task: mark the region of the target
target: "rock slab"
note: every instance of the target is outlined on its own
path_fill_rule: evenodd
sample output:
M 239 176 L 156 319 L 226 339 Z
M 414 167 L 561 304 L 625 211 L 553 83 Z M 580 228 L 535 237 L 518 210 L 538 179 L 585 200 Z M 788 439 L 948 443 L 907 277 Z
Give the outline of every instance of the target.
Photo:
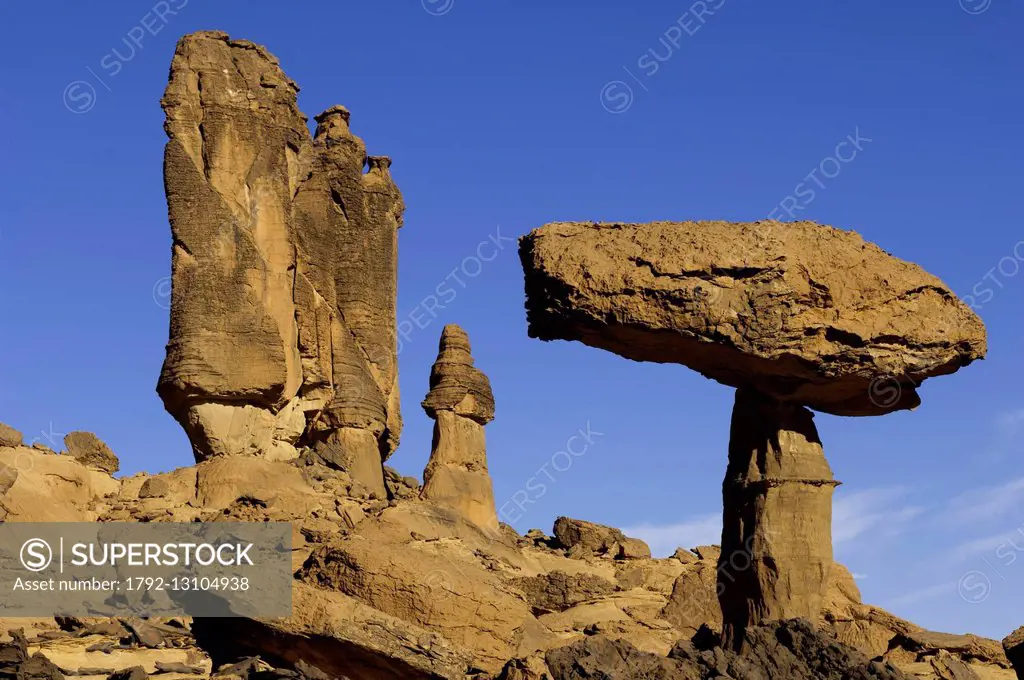
M 520 240 L 520 255 L 526 278 L 526 305 L 530 336 L 546 340 L 577 340 L 634 360 L 683 364 L 725 385 L 754 388 L 767 395 L 837 415 L 875 415 L 915 407 L 920 401 L 916 388 L 926 378 L 951 373 L 986 354 L 986 334 L 982 322 L 944 283 L 915 265 L 896 258 L 852 232 L 808 222 L 707 222 L 599 223 L 550 223 Z

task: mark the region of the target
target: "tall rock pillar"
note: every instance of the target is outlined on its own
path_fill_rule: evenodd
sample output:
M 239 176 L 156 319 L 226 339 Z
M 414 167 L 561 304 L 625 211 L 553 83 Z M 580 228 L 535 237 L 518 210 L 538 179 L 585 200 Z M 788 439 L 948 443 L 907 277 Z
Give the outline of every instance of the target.
M 383 462 L 397 447 L 402 425 L 399 409 L 396 326 L 397 238 L 405 206 L 385 156 L 367 156 L 365 143 L 351 131 L 349 110 L 334 105 L 316 117 L 316 133 L 311 135 L 296 99 L 298 88 L 264 47 L 217 32 L 199 32 L 182 37 L 177 46 L 162 104 L 166 117 L 165 184 L 173 243 L 170 334 L 158 391 L 167 409 L 186 429 L 197 460 L 226 455 L 292 459 L 305 447 L 314 450 L 325 463 L 348 471 L 369 489 L 384 497 Z
M 422 404 L 428 415 L 435 420 L 431 455 L 425 471 L 421 498 L 452 509 L 468 520 L 488 530 L 498 531 L 498 522 L 491 479 L 487 469 L 484 426 L 494 418 L 494 400 L 488 377 L 475 367 L 467 334 L 458 325 L 448 325 L 443 330 L 439 345 L 439 353 L 431 371 L 429 392 Z
M 724 505 L 722 547 L 718 570 L 718 592 L 724 620 L 723 644 L 739 651 L 746 627 L 768 621 L 802 617 L 814 621 L 820 612 L 833 560 L 831 532 L 832 496 L 836 485 L 814 425 L 812 412 L 803 406 L 782 402 L 752 390 L 738 389 L 731 421 L 728 468 L 723 486 Z

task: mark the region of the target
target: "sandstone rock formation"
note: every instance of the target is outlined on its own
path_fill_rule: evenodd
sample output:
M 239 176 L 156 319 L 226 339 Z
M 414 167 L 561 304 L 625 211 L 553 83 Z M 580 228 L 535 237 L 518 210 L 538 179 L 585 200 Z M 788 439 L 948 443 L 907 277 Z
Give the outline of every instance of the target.
M 21 432 L 3 423 L 0 423 L 0 447 L 15 447 L 23 445 L 23 436 Z
M 1019 679 L 1024 680 L 1024 625 L 1005 638 L 1002 642 L 1006 655 L 1013 666 Z
M 555 522 L 553 531 L 561 547 L 565 548 L 571 557 L 583 555 L 628 559 L 633 558 L 649 558 L 651 554 L 649 547 L 642 540 L 627 537 L 618 529 L 586 521 L 564 517 L 558 517 Z
M 118 471 L 120 464 L 118 459 L 108 446 L 93 433 L 77 431 L 69 433 L 64 437 L 64 443 L 67 454 L 84 464 L 112 474 Z
M 332 677 L 379 680 L 529 678 L 556 677 L 545 659 L 556 650 L 588 639 L 593 644 L 626 644 L 664 660 L 683 640 L 717 638 L 723 623 L 717 600 L 717 572 L 731 568 L 716 545 L 678 553 L 683 557 L 612 559 L 624 534 L 616 529 L 579 520 L 559 519 L 554 537 L 535 530 L 523 537 L 505 527 L 496 535 L 447 508 L 425 501 L 393 471 L 387 475 L 398 495 L 383 501 L 345 472 L 326 466 L 316 457 L 279 461 L 230 456 L 155 475 L 141 473 L 118 480 L 69 456 L 44 453 L 28 447 L 0 448 L 0 471 L 12 471 L 13 485 L 0 487 L 0 508 L 10 509 L 5 521 L 284 521 L 293 523 L 293 612 L 291 617 L 270 619 L 199 619 L 186 623 L 102 619 L 81 625 L 52 620 L 0 620 L 0 629 L 26 627 L 29 656 L 38 651 L 68 674 L 92 680 L 139 666 L 165 680 L 175 680 L 174 664 L 220 670 L 213 676 L 227 679 L 309 677 L 308 665 Z M 927 680 L 947 680 L 938 669 L 964 666 L 983 680 L 1009 680 L 1014 676 L 997 642 L 968 636 L 936 636 L 862 602 L 851 576 L 841 565 L 831 565 L 826 598 L 813 618 L 841 649 L 854 648 L 869 658 L 880 657 Z M 254 654 L 262 659 L 250 675 L 233 666 Z M 715 659 L 761 658 L 757 652 L 738 657 L 720 648 Z M 764 658 L 788 659 L 787 652 L 771 648 Z M 282 674 L 272 675 L 267 662 Z
M 311 446 L 328 462 L 346 470 L 383 496 L 381 462 L 395 450 L 400 432 L 395 323 L 397 237 L 404 206 L 385 157 L 367 157 L 364 143 L 349 130 L 349 112 L 339 105 L 319 114 L 314 137 L 296 103 L 298 89 L 264 47 L 217 32 L 198 32 L 179 41 L 162 103 L 166 114 L 165 184 L 173 239 L 170 340 L 158 390 L 168 410 L 187 430 L 198 460 L 225 455 L 249 455 L 281 460 L 297 457 L 297 447 Z
M 739 643 L 747 623 L 802 618 L 813 620 L 822 607 L 833 559 L 831 534 L 833 478 L 809 410 L 801 406 L 777 401 L 751 390 L 739 389 L 736 394 L 730 433 L 729 462 L 723 489 L 724 499 L 723 540 L 719 566 L 722 585 L 719 596 L 725 623 L 722 637 L 727 648 Z
M 881 415 L 920 404 L 916 389 L 924 379 L 953 372 L 985 355 L 986 341 L 982 321 L 940 281 L 912 264 L 896 259 L 855 234 L 811 223 L 658 222 L 647 224 L 554 223 L 535 230 L 520 240 L 520 255 L 526 278 L 526 307 L 531 337 L 576 340 L 635 360 L 680 363 L 737 390 L 723 498 L 723 538 L 717 578 L 725 647 L 739 651 L 747 641 L 747 626 L 800 617 L 813 619 L 827 596 L 832 559 L 831 500 L 835 484 L 808 407 L 841 416 Z M 666 610 L 681 626 L 694 623 L 681 609 Z
M 826 678 L 840 680 L 912 680 L 910 676 L 888 663 L 876 661 L 818 631 L 808 621 L 794 620 L 770 626 L 755 627 L 746 631 L 745 655 L 739 656 L 729 650 L 707 644 L 707 639 L 697 636 L 691 641 L 681 640 L 666 657 L 639 651 L 627 642 L 599 638 L 589 638 L 549 652 L 547 662 L 554 680 L 701 680 L 716 678 L 742 678 L 746 680 L 818 680 Z
M 554 223 L 535 230 L 521 240 L 520 253 L 526 275 L 527 313 L 531 337 L 576 340 L 640 361 L 681 363 L 725 385 L 753 388 L 773 397 L 837 415 L 877 415 L 918 405 L 917 387 L 926 378 L 952 372 L 984 356 L 987 342 L 982 321 L 939 280 L 914 265 L 895 258 L 853 233 L 811 223 L 658 222 L 647 224 Z
M 435 422 L 430 460 L 425 470 L 421 498 L 456 511 L 464 518 L 494 532 L 498 531 L 498 520 L 491 479 L 488 472 L 484 426 L 494 419 L 494 399 L 487 376 L 475 367 L 467 334 L 458 325 L 446 325 L 442 332 L 437 358 L 431 370 L 430 390 L 422 404 L 425 411 Z

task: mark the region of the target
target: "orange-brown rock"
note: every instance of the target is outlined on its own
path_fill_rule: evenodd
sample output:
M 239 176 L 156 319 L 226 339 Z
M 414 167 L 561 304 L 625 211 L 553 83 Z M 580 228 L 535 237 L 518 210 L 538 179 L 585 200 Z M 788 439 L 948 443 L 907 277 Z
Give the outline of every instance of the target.
M 282 71 L 276 58 L 261 46 L 217 32 L 199 32 L 179 40 L 162 104 L 166 115 L 165 183 L 173 240 L 170 338 L 158 390 L 168 410 L 188 432 L 198 460 L 224 455 L 250 455 L 279 460 L 297 457 L 299 446 L 315 447 L 330 464 L 346 469 L 383 496 L 382 460 L 395 449 L 400 432 L 395 321 L 397 238 L 404 206 L 385 157 L 367 157 L 364 143 L 350 131 L 348 110 L 334 106 L 317 117 L 317 133 L 312 137 L 296 102 L 297 86 Z
M 742 644 L 745 628 L 765 622 L 798 618 L 815 620 L 821 610 L 828 588 L 833 560 L 831 530 L 833 478 L 814 425 L 812 412 L 801 406 L 780 402 L 750 390 L 737 390 L 730 433 L 729 462 L 723 487 L 723 539 L 718 571 L 718 595 L 723 617 L 723 639 L 726 646 Z
M 1006 656 L 1013 666 L 1019 679 L 1024 680 L 1024 625 L 1005 638 L 1002 642 Z
M 468 335 L 458 325 L 447 325 L 443 330 L 439 344 L 439 352 L 430 374 L 430 390 L 421 406 L 434 421 L 431 456 L 424 471 L 424 481 L 420 496 L 424 500 L 455 510 L 464 518 L 494 532 L 498 531 L 499 524 L 495 505 L 492 482 L 487 468 L 486 445 L 484 426 L 494 419 L 494 399 L 489 381 L 485 374 L 474 366 Z
M 637 224 L 552 223 L 520 239 L 520 255 L 526 275 L 527 315 L 532 338 L 578 340 L 634 360 L 682 364 L 726 385 L 754 388 L 770 396 L 838 415 L 877 415 L 918 405 L 917 387 L 926 378 L 951 373 L 985 355 L 986 339 L 983 323 L 948 287 L 916 265 L 895 258 L 857 234 L 807 222 L 732 223 L 711 221 Z

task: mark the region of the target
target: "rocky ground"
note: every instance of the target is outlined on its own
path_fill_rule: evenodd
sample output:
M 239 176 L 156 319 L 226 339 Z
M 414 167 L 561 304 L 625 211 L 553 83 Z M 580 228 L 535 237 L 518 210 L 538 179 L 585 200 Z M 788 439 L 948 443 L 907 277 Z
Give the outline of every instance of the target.
M 652 559 L 646 545 L 612 528 L 561 517 L 550 536 L 536 529 L 521 537 L 507 525 L 490 532 L 443 505 L 420 499 L 418 482 L 388 469 L 384 498 L 307 454 L 294 461 L 270 461 L 247 457 L 221 457 L 162 474 L 113 478 L 117 458 L 99 440 L 88 455 L 28 448 L 8 437 L 0 451 L 0 513 L 5 521 L 288 521 L 293 523 L 293 615 L 282 619 L 0 619 L 8 634 L 0 655 L 0 677 L 141 677 L 141 673 L 166 677 L 327 677 L 359 679 L 498 678 L 525 680 L 585 678 L 922 678 L 998 680 L 1016 677 L 1000 643 L 978 637 L 928 632 L 863 602 L 848 570 L 835 564 L 825 603 L 816 622 L 794 622 L 747 630 L 751 648 L 740 657 L 716 646 L 722 620 L 715 586 L 719 569 L 741 571 L 743 563 L 730 564 L 714 545 L 678 550 L 672 558 Z

